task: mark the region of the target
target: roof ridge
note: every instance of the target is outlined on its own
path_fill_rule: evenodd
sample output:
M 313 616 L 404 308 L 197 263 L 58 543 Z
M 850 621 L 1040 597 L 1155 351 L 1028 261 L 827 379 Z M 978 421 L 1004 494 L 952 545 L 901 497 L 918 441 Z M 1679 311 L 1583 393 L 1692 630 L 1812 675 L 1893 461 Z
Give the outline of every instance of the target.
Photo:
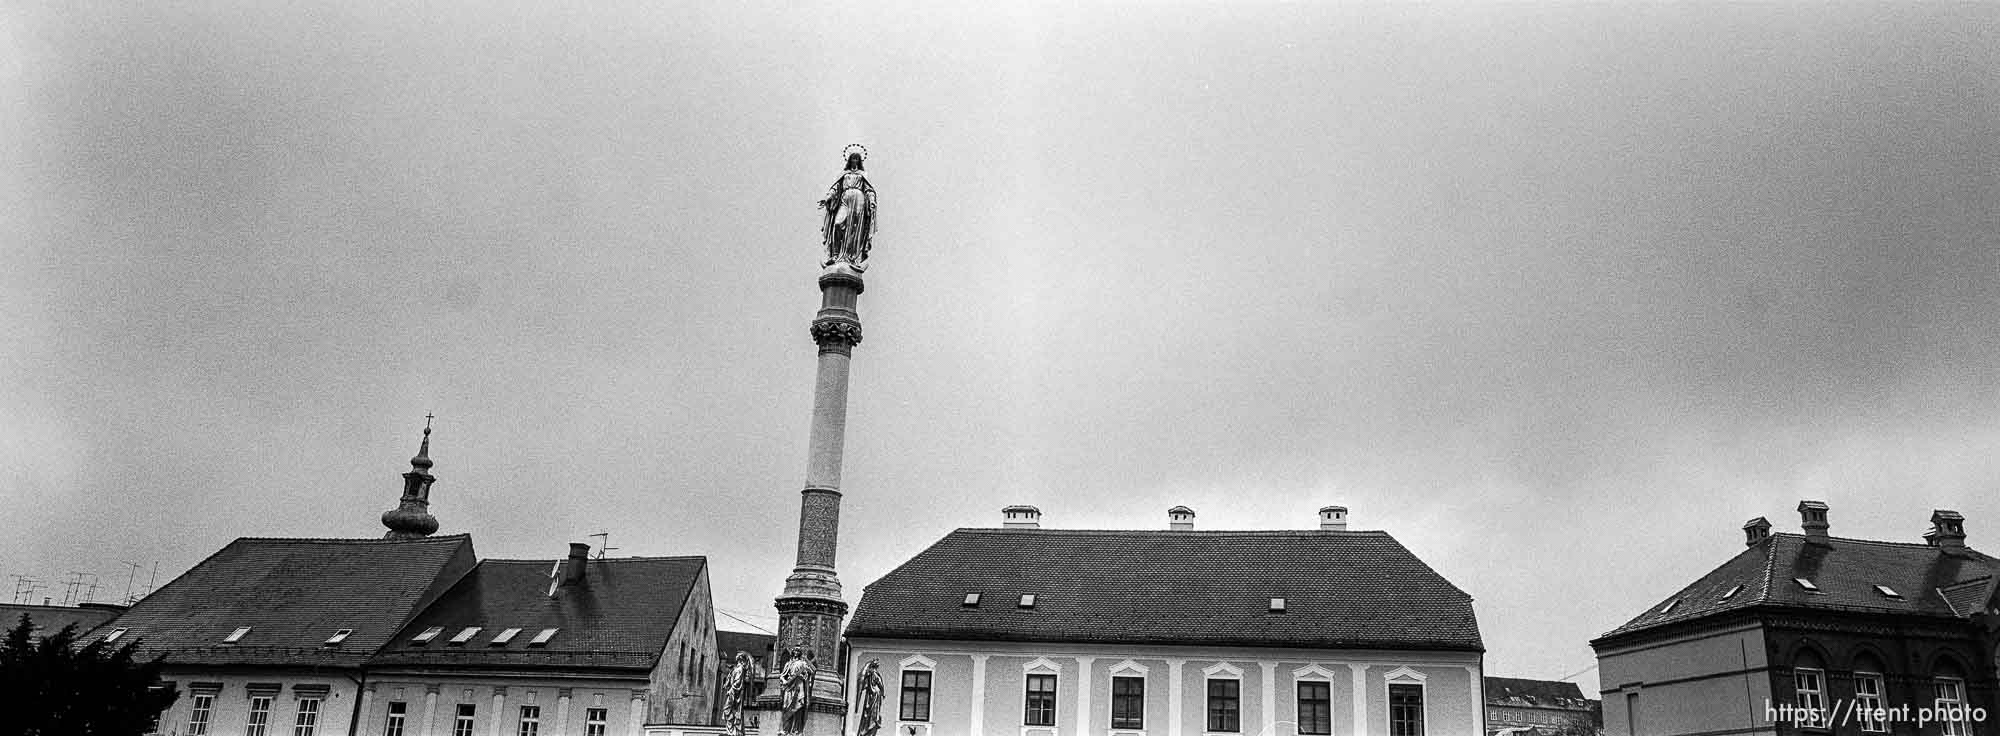
M 1790 535 L 1775 535 L 1763 543 L 1765 558 L 1761 583 L 1761 588 L 1753 602 L 1757 603 L 1769 602 L 1772 583 L 1775 577 L 1777 537 Z
M 1188 530 L 1148 529 L 1014 529 L 987 527 L 961 527 L 955 531 L 1002 534 L 1111 534 L 1141 536 L 1210 536 L 1233 535 L 1286 536 L 1346 535 L 1351 536 L 1391 536 L 1385 530 L 1326 530 L 1316 529 L 1270 530 L 1247 529 L 1241 530 Z
M 1904 542 L 1884 540 L 1830 536 L 1826 539 L 1835 542 L 1843 542 L 1896 547 L 1927 549 L 1939 549 L 1925 542 Z M 1771 537 L 1785 537 L 1797 539 L 1806 539 L 1805 535 L 1797 533 L 1785 532 L 1774 532 Z
M 706 561 L 706 555 L 681 555 L 679 556 L 646 556 L 589 558 L 590 562 L 659 561 Z M 481 560 L 481 564 L 490 562 L 501 563 L 545 564 L 554 561 L 561 561 L 567 557 L 533 559 L 529 558 L 488 558 Z
M 267 542 L 271 541 L 286 542 L 324 542 L 370 544 L 407 544 L 467 539 L 472 538 L 469 532 L 447 535 L 434 535 L 426 537 L 410 539 L 362 538 L 319 537 L 238 537 L 235 541 L 239 542 L 246 541 Z

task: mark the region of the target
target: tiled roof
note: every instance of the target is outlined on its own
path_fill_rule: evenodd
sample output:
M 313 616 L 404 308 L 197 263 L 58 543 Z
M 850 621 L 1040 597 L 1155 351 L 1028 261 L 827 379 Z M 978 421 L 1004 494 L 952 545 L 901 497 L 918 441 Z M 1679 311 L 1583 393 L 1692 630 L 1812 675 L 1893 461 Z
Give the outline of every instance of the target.
M 472 566 L 474 555 L 469 536 L 453 535 L 408 540 L 239 538 L 139 602 L 108 626 L 97 629 L 100 635 L 114 628 L 127 628 L 126 639 L 140 639 L 142 655 L 165 653 L 171 663 L 290 665 L 355 667 L 385 644 L 421 607 Z M 336 647 L 323 644 L 341 628 L 353 633 Z M 250 628 L 240 641 L 227 645 L 223 640 L 241 626 Z
M 28 615 L 34 628 L 32 635 L 37 638 L 54 634 L 67 625 L 75 624 L 77 638 L 84 638 L 100 625 L 118 616 L 122 609 L 117 607 L 94 607 L 54 606 L 19 604 L 0 604 L 0 629 L 10 630 L 18 624 L 22 615 Z
M 583 582 L 549 596 L 550 574 L 559 560 L 486 560 L 407 626 L 380 655 L 370 662 L 371 666 L 418 665 L 519 668 L 523 667 L 600 668 L 649 671 L 660 657 L 683 608 L 706 569 L 705 557 L 611 558 L 588 560 Z M 482 627 L 475 637 L 460 645 L 449 644 L 450 637 L 471 626 Z M 444 631 L 427 644 L 414 644 L 411 639 L 432 626 Z M 558 630 L 545 644 L 530 646 L 535 634 L 550 627 Z M 507 643 L 493 646 L 492 640 L 509 627 L 521 630 Z
M 737 651 L 748 652 L 754 661 L 762 661 L 775 645 L 776 638 L 773 634 L 740 632 L 717 630 L 716 637 L 718 656 L 715 661 L 727 663 L 732 660 Z
M 1809 544 L 1801 534 L 1779 533 L 1749 547 L 1693 583 L 1600 638 L 1598 642 L 1634 632 L 1756 606 L 1903 614 L 1928 617 L 1962 618 L 1982 609 L 1993 597 L 1996 574 L 2000 574 L 2000 561 L 1967 548 L 1958 556 L 1925 544 L 1830 538 L 1827 545 Z M 1795 581 L 1801 577 L 1813 583 L 1819 592 L 1810 591 Z M 1874 587 L 1883 585 L 1902 597 L 1889 597 Z M 1724 599 L 1725 593 L 1739 586 L 1741 590 Z
M 956 530 L 865 589 L 847 632 L 852 637 L 1397 649 L 1483 650 L 1470 596 L 1449 583 L 1386 533 L 1375 531 L 1109 531 L 982 528 Z M 1270 612 L 1271 598 L 1285 598 L 1285 613 Z M 968 593 L 982 594 L 976 608 L 962 604 Z M 1032 609 L 1019 605 L 1022 594 L 1036 595 Z
M 1484 677 L 1484 695 L 1488 704 L 1505 705 L 1523 705 L 1574 708 L 1588 707 L 1588 703 L 1577 684 L 1570 682 L 1498 677 Z

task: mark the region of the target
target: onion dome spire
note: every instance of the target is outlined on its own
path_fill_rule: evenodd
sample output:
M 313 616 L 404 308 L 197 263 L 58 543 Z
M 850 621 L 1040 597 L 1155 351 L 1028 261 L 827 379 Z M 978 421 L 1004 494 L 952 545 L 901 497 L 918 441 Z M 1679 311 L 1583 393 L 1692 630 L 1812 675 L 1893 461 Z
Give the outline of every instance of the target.
M 438 521 L 428 511 L 430 489 L 436 478 L 428 472 L 433 464 L 428 455 L 432 415 L 427 414 L 423 437 L 418 454 L 411 459 L 412 470 L 403 474 L 405 481 L 404 490 L 397 507 L 384 513 L 380 519 L 388 530 L 384 539 L 413 539 L 429 536 L 439 528 Z

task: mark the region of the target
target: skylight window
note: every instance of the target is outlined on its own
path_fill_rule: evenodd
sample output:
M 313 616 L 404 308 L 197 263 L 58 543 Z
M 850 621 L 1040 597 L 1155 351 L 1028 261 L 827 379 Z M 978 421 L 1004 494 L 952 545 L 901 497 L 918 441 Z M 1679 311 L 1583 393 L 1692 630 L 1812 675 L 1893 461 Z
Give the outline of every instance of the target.
M 1269 612 L 1276 613 L 1283 613 L 1287 611 L 1287 599 L 1283 597 L 1273 597 L 1269 599 Z
M 505 645 L 521 632 L 521 628 L 516 627 L 505 629 L 493 638 L 488 645 L 496 646 Z
M 1795 583 L 1808 592 L 1817 593 L 1821 592 L 1818 586 L 1814 584 L 1810 579 L 1802 578 L 1795 578 Z
M 1036 594 L 1030 593 L 1025 593 L 1020 596 L 1018 606 L 1024 609 L 1031 609 L 1035 607 L 1037 598 Z
M 1735 585 L 1722 595 L 1719 600 L 1725 601 L 1732 598 L 1743 589 L 1743 585 Z
M 965 607 L 977 607 L 981 599 L 981 593 L 977 592 L 965 593 L 962 605 Z
M 223 643 L 237 643 L 247 635 L 252 629 L 252 627 L 238 627 L 230 634 L 224 638 Z
M 474 627 L 466 627 L 451 638 L 448 643 L 455 645 L 461 645 L 472 639 L 483 627 L 472 626 Z
M 334 634 L 324 641 L 323 645 L 330 646 L 334 646 L 342 643 L 353 633 L 353 629 L 339 629 Z
M 1677 606 L 1681 599 L 1677 598 L 1668 603 L 1659 610 L 1662 615 L 1670 612 Z
M 105 643 L 113 642 L 123 636 L 128 630 L 127 628 L 117 628 L 110 632 L 103 640 Z
M 1873 586 L 1878 593 L 1886 597 L 1899 600 L 1904 598 L 1901 593 L 1885 585 L 1878 584 Z
M 444 627 L 436 626 L 428 628 L 411 639 L 411 644 L 416 645 L 423 645 L 428 643 L 433 640 L 442 633 Z
M 543 646 L 547 644 L 554 635 L 558 632 L 558 628 L 545 628 L 538 633 L 528 642 L 528 646 Z

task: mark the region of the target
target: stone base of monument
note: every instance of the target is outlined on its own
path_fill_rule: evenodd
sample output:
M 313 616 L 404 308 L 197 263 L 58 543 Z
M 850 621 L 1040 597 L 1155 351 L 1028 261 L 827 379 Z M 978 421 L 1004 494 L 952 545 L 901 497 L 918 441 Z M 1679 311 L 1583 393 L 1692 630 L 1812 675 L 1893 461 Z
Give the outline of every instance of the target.
M 837 679 L 829 682 L 816 678 L 813 698 L 806 714 L 804 728 L 796 736 L 843 736 L 846 730 L 847 704 L 844 698 L 828 694 L 826 685 L 831 684 L 835 693 L 841 685 Z M 746 736 L 794 736 L 782 730 L 786 719 L 779 697 L 766 694 L 750 706 L 756 716 L 757 728 L 746 730 Z

